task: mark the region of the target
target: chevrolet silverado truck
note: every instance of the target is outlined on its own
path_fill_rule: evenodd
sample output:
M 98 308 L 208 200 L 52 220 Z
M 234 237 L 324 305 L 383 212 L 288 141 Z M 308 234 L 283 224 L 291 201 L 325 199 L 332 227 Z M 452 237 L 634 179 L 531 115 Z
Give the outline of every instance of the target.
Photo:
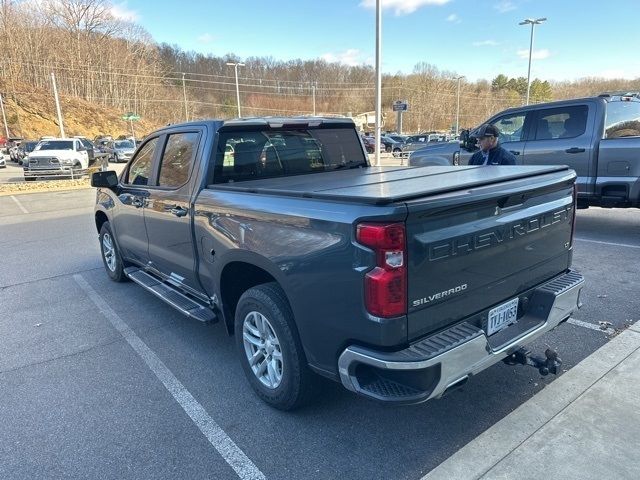
M 596 97 L 575 99 L 508 109 L 495 115 L 485 122 L 495 124 L 500 131 L 500 144 L 515 155 L 520 165 L 541 165 L 566 164 L 577 172 L 578 207 L 598 206 L 607 207 L 640 207 L 640 98 L 634 95 L 607 94 Z M 445 162 L 456 165 L 466 165 L 477 148 L 472 134 L 460 136 L 464 141 L 424 147 L 411 153 L 408 164 L 416 166 Z
M 94 172 L 91 184 L 97 188 L 95 222 L 105 271 L 113 281 L 131 280 L 196 322 L 221 322 L 235 339 L 239 359 L 252 388 L 267 404 L 286 410 L 302 405 L 313 393 L 316 374 L 341 382 L 348 390 L 390 404 L 412 404 L 440 397 L 498 361 L 533 364 L 544 374 L 558 367 L 557 353 L 547 352 L 546 359 L 532 357 L 523 347 L 566 320 L 578 307 L 583 277 L 571 269 L 574 224 L 575 172 L 566 166 L 371 167 L 352 120 L 313 117 L 210 120 L 168 126 L 147 136 L 118 178 L 114 171 Z

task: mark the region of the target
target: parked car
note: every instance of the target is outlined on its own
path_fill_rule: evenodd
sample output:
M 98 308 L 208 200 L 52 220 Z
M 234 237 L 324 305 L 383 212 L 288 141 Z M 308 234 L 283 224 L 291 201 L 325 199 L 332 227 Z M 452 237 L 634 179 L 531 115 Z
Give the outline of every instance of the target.
M 79 139 L 82 144 L 86 149 L 88 155 L 89 161 L 89 166 L 93 165 L 96 161 L 98 156 L 96 154 L 96 148 L 93 142 L 92 142 L 87 138 L 83 136 L 75 136 L 75 138 Z
M 581 207 L 595 206 L 610 207 L 640 207 L 640 99 L 634 96 L 619 96 L 607 94 L 596 97 L 583 98 L 512 108 L 499 113 L 486 121 L 499 127 L 501 145 L 515 155 L 519 165 L 545 165 L 566 164 L 577 172 L 578 202 Z M 465 166 L 477 149 L 472 131 L 461 131 L 461 142 L 425 147 L 412 153 L 409 160 L 410 165 L 417 166 L 424 165 L 437 159 Z
M 22 166 L 23 164 L 30 153 L 33 152 L 39 142 L 37 141 L 28 140 L 21 143 L 22 144 L 18 147 L 17 158 L 17 163 Z
M 403 144 L 394 140 L 388 136 L 382 134 L 381 141 L 384 146 L 386 153 L 391 153 L 395 156 L 399 156 L 402 152 L 402 146 Z
M 40 141 L 32 152 L 28 155 L 28 162 L 23 162 L 23 168 L 25 180 L 29 181 L 34 180 L 38 177 L 45 177 L 65 175 L 78 175 L 89 166 L 89 159 L 87 150 L 79 139 L 71 138 L 63 138 L 59 139 L 47 140 Z
M 211 323 L 219 320 L 236 339 L 237 356 L 256 395 L 277 409 L 292 409 L 309 400 L 315 373 L 339 382 L 350 391 L 385 403 L 408 404 L 441 397 L 499 360 L 537 362 L 521 348 L 566 320 L 577 309 L 584 278 L 570 269 L 573 253 L 575 172 L 565 166 L 494 167 L 490 175 L 478 167 L 411 167 L 384 169 L 370 166 L 352 120 L 336 118 L 266 118 L 210 120 L 168 126 L 149 135 L 119 176 L 113 171 L 93 173 L 92 184 L 97 190 L 94 217 L 105 271 L 112 281 L 132 280 L 191 319 Z M 538 368 L 557 372 L 557 356 L 550 355 Z
M 386 136 L 401 144 L 405 144 L 408 138 L 410 138 L 406 135 L 394 134 L 387 134 Z
M 135 144 L 130 140 L 117 140 L 113 141 L 107 142 L 106 146 L 103 148 L 103 152 L 108 155 L 108 161 L 117 163 L 122 162 L 127 162 L 132 156 L 135 150 Z

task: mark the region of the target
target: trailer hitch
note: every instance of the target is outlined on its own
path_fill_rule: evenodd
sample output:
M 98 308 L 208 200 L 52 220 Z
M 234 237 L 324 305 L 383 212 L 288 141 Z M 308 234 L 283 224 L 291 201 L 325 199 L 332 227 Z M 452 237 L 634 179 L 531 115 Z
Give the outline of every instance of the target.
M 557 352 L 550 348 L 545 349 L 545 360 L 538 357 L 532 356 L 530 351 L 521 348 L 508 356 L 502 361 L 508 365 L 514 365 L 518 364 L 531 366 L 538 369 L 539 373 L 544 376 L 548 375 L 550 373 L 557 375 L 562 364 L 562 361 L 559 357 Z

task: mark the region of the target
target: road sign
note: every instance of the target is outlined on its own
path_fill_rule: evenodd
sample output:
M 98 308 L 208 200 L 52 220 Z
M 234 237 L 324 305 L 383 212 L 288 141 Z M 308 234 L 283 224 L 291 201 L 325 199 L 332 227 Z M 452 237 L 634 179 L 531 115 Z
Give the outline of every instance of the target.
M 124 114 L 123 113 L 122 119 L 128 121 L 138 121 L 141 117 L 138 115 L 132 112 L 128 112 Z
M 406 101 L 398 100 L 393 103 L 392 107 L 393 111 L 397 112 L 400 111 L 407 111 L 408 109 L 408 104 Z

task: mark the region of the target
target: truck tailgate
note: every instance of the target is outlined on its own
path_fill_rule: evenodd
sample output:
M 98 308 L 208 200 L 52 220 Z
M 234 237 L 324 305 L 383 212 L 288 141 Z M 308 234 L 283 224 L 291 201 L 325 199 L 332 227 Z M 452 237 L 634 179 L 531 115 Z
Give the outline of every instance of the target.
M 576 173 L 567 169 L 544 173 L 527 178 L 500 182 L 407 202 L 408 300 L 408 336 L 411 340 L 454 323 L 471 314 L 477 314 L 475 320 L 478 326 L 486 327 L 486 309 L 502 304 L 538 284 L 566 270 L 570 264 L 574 208 L 573 187 Z

